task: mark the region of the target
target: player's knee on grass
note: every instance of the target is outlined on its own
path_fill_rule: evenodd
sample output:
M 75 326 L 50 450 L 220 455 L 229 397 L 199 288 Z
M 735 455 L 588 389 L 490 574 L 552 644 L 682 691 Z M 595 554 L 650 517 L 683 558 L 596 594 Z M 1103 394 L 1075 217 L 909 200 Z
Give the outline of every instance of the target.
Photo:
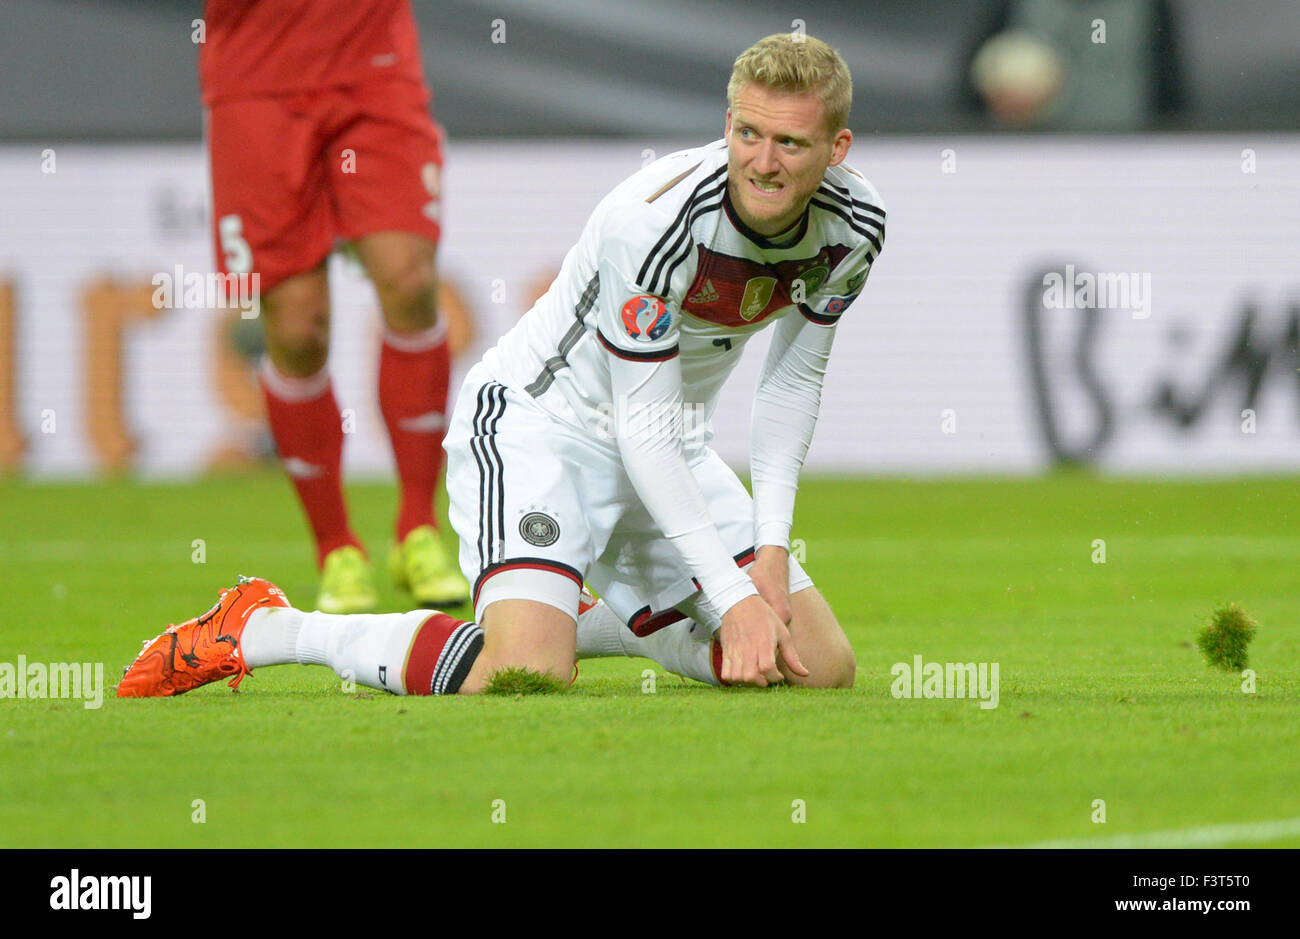
M 565 691 L 569 682 L 562 681 L 551 674 L 539 672 L 524 667 L 508 667 L 499 669 L 490 675 L 482 693 L 501 695 L 550 694 Z
M 818 688 L 849 688 L 853 686 L 856 673 L 856 660 L 851 646 L 838 621 L 822 596 L 813 586 L 791 595 L 793 615 L 790 631 L 801 661 L 810 673 L 807 677 L 795 675 L 783 669 L 788 683 L 801 687 Z
M 534 601 L 512 599 L 496 601 L 485 608 L 479 621 L 484 631 L 484 646 L 462 688 L 462 693 L 475 693 L 490 690 L 523 693 L 556 690 L 555 685 L 566 687 L 572 678 L 576 652 L 576 621 L 566 613 L 553 606 Z

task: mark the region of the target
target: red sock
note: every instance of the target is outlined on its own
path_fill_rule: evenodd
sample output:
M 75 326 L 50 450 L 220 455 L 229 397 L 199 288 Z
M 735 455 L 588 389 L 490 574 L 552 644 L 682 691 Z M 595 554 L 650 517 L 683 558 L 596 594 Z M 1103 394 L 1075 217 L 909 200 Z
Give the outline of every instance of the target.
M 414 528 L 424 525 L 436 525 L 434 510 L 435 489 L 442 464 L 450 364 L 445 325 L 441 323 L 429 330 L 416 333 L 401 333 L 385 330 L 379 365 L 379 402 L 393 448 L 401 489 L 400 506 L 396 522 L 396 536 L 399 543 Z
M 340 413 L 326 368 L 307 378 L 285 377 L 265 358 L 259 373 L 270 427 L 282 464 L 295 487 L 316 541 L 318 567 L 330 551 L 346 545 L 362 546 L 349 527 L 341 483 L 341 461 L 343 438 Z
M 720 685 L 730 687 L 730 683 L 722 680 L 723 652 L 721 642 L 716 639 L 711 639 L 711 664 L 713 673 Z
M 402 679 L 406 692 L 411 695 L 456 694 L 467 675 L 483 646 L 483 631 L 473 623 L 460 621 L 442 613 L 434 612 L 421 624 L 412 640 Z

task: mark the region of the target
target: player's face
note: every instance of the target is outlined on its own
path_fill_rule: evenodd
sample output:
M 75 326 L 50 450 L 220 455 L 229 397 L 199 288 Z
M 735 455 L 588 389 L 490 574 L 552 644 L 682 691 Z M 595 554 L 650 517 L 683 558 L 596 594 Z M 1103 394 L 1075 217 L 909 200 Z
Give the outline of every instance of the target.
M 732 108 L 728 110 L 726 128 L 729 157 L 729 191 L 733 206 L 745 224 L 764 236 L 778 235 L 798 222 L 828 168 L 841 162 L 847 154 L 853 136 L 848 129 L 833 131 L 827 128 L 822 104 L 814 93 L 788 94 L 749 83 L 738 89 Z

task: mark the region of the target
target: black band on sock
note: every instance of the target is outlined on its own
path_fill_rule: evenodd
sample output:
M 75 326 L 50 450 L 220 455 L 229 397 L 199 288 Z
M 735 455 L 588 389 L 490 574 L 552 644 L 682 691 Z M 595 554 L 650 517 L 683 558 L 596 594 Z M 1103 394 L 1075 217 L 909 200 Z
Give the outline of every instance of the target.
M 456 694 L 469 673 L 484 644 L 484 631 L 472 623 L 465 623 L 452 632 L 448 638 L 434 670 L 430 685 L 430 694 Z

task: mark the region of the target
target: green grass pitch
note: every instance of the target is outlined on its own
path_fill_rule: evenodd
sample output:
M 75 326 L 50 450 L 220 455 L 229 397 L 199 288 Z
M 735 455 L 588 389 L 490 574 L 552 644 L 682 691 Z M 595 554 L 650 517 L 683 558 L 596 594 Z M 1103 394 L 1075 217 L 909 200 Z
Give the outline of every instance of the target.
M 857 686 L 841 692 L 718 690 L 659 673 L 653 694 L 642 691 L 646 659 L 584 662 L 577 683 L 562 695 L 440 699 L 345 693 L 330 669 L 294 666 L 258 670 L 234 695 L 221 683 L 173 700 L 105 700 L 97 711 L 70 700 L 0 698 L 0 847 L 313 846 L 969 846 L 1096 841 L 1233 824 L 1269 823 L 1242 843 L 1300 847 L 1300 480 L 1256 479 L 1189 482 L 1107 480 L 1070 474 L 1031 480 L 807 480 L 800 491 L 795 530 L 809 570 L 842 620 L 858 656 Z M 315 589 L 305 528 L 284 478 L 270 473 L 191 485 L 0 483 L 0 662 L 103 662 L 108 694 L 146 637 L 204 610 L 239 572 L 267 576 L 310 609 Z M 999 707 L 982 710 L 974 700 L 892 697 L 891 665 L 926 661 L 999 663 Z M 1249 652 L 1256 690 L 1245 694 L 1242 676 L 1209 668 L 1195 642 L 1212 609 L 1235 601 L 1260 624 Z M 384 557 L 395 495 L 390 485 L 359 485 L 348 490 L 354 519 L 377 561 Z M 385 587 L 386 609 L 402 609 L 402 600 Z

